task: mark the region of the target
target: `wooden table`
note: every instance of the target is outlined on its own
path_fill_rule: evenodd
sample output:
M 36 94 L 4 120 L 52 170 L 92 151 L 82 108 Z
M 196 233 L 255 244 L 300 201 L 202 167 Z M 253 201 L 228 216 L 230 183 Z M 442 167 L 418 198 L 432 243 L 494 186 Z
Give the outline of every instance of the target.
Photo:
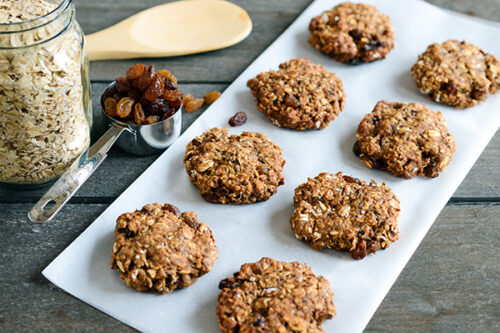
M 500 331 L 500 262 L 498 254 L 500 243 L 500 137 L 498 132 L 443 211 L 383 302 L 368 326 L 366 331 L 476 331 L 481 332 Z M 26 217 L 27 211 L 40 197 L 45 189 L 22 191 L 0 187 L 0 291 L 0 331 L 127 331 L 133 330 L 58 289 L 47 281 L 40 272 L 127 188 L 157 157 L 132 157 L 117 150 L 111 150 L 109 157 L 91 179 L 81 189 L 53 222 L 40 226 L 29 223 Z M 235 2 L 248 11 L 254 22 L 254 30 L 250 37 L 240 44 L 229 49 L 197 55 L 176 58 L 149 60 L 159 68 L 168 68 L 178 76 L 182 90 L 198 96 L 212 90 L 224 90 L 309 4 L 311 0 L 239 0 Z M 87 34 L 106 27 L 142 9 L 165 2 L 160 0 L 80 0 L 76 2 L 78 20 Z M 136 61 L 92 62 L 91 71 L 95 124 L 92 132 L 94 141 L 104 131 L 97 102 L 104 86 Z M 492 20 L 500 20 L 500 0 L 427 0 L 435 4 Z M 186 128 L 200 113 L 185 115 Z

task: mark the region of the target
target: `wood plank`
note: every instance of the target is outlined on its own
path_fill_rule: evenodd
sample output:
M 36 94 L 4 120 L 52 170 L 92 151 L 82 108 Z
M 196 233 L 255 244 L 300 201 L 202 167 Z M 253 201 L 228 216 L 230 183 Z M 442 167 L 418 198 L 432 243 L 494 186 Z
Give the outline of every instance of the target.
M 311 2 L 311 0 L 282 0 L 278 1 L 256 0 L 235 0 L 232 1 L 248 11 L 254 23 L 254 29 L 251 35 L 244 41 L 239 44 L 224 50 L 189 56 L 157 59 L 143 61 L 152 62 L 158 66 L 170 69 L 178 76 L 181 81 L 232 82 L 258 55 L 280 35 Z M 139 11 L 169 1 L 155 0 L 140 1 L 130 0 L 115 1 L 111 0 L 76 1 L 77 13 L 77 19 L 86 33 L 91 33 L 108 27 Z M 500 21 L 500 2 L 495 0 L 473 1 L 429 0 L 433 4 L 471 14 L 488 19 Z M 91 77 L 96 80 L 103 80 L 108 81 L 122 73 L 124 68 L 138 62 L 135 60 L 128 60 L 124 61 L 103 61 L 93 62 L 90 69 Z M 105 15 L 94 15 L 99 12 L 105 12 Z
M 458 205 L 445 208 L 381 305 L 365 332 L 404 332 L 408 331 L 427 332 L 500 332 L 500 267 L 496 248 L 500 247 L 498 220 L 500 205 L 472 206 Z
M 77 193 L 72 202 L 109 203 L 120 194 L 141 174 L 155 161 L 158 156 L 139 157 L 128 155 L 113 147 L 107 159 L 83 187 Z M 484 198 L 495 199 L 500 198 L 500 174 L 497 169 L 500 162 L 500 132 L 498 132 L 488 146 L 454 195 L 456 199 Z M 27 191 L 9 188 L 0 186 L 0 202 L 36 202 L 45 192 L 47 188 Z M 99 97 L 106 85 L 102 83 L 94 83 L 92 86 L 94 121 L 92 133 L 93 143 L 105 132 L 106 128 L 104 124 L 99 102 Z M 223 91 L 227 85 L 223 84 L 181 84 L 181 89 L 186 93 L 191 93 L 199 97 L 212 90 Z M 183 115 L 183 128 L 185 129 L 201 114 L 203 110 L 195 113 Z
M 500 330 L 500 305 L 500 264 L 495 254 L 500 245 L 500 229 L 497 225 L 500 208 L 498 204 L 484 205 L 450 205 L 446 207 L 393 287 L 368 326 L 367 332 L 401 332 L 415 328 L 419 331 L 472 331 L 483 332 Z M 133 330 L 54 287 L 39 273 L 107 207 L 103 204 L 69 205 L 54 222 L 41 226 L 26 223 L 25 214 L 29 204 L 0 204 L 0 241 L 3 246 L 0 256 L 0 287 L 3 296 L 0 302 L 0 331 L 26 332 L 34 330 L 67 331 L 70 326 L 73 330 L 92 331 L 104 331 L 117 330 L 128 332 Z
M 157 66 L 170 69 L 176 74 L 181 81 L 231 82 L 270 44 L 290 25 L 300 12 L 309 4 L 312 0 L 283 0 L 277 1 L 255 0 L 238 0 L 233 2 L 247 10 L 254 23 L 253 32 L 248 38 L 239 44 L 224 50 L 215 51 L 196 55 L 149 60 L 144 60 Z M 138 2 L 134 0 L 119 1 L 107 0 L 100 1 L 83 1 L 77 2 L 77 19 L 86 33 L 91 33 L 105 28 L 139 11 L 169 1 L 151 0 Z M 123 69 L 137 62 L 137 60 L 127 60 L 123 61 L 101 61 L 93 62 L 90 69 L 90 74 L 93 79 L 109 81 L 117 76 L 122 75 Z M 95 15 L 95 13 L 105 11 L 107 15 Z

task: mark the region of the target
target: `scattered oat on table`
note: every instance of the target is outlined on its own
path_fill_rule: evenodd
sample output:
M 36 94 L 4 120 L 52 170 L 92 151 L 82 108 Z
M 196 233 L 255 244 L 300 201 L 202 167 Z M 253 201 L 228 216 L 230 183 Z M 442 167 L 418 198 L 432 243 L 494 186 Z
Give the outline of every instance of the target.
M 418 87 L 428 98 L 439 103 L 450 105 L 459 108 L 465 108 L 473 106 L 500 90 L 500 61 L 492 55 L 485 52 L 478 47 L 465 41 L 449 40 L 441 44 L 436 43 L 429 46 L 424 53 L 419 56 L 416 64 L 411 68 L 411 72 Z
M 336 174 L 321 173 L 295 189 L 294 204 L 295 210 L 290 219 L 290 224 L 297 238 L 306 241 L 316 250 L 320 250 L 326 247 L 351 252 L 352 257 L 356 259 L 362 259 L 368 254 L 386 248 L 399 237 L 398 222 L 400 203 L 398 199 L 388 186 L 372 181 L 368 184 L 352 177 L 345 176 L 340 172 Z
M 394 32 L 389 17 L 385 15 L 380 14 L 376 8 L 372 6 L 364 4 L 355 4 L 347 2 L 338 5 L 331 10 L 325 12 L 311 20 L 309 27 L 311 34 L 309 42 L 316 49 L 330 56 L 337 61 L 354 64 L 362 62 L 369 62 L 385 58 L 394 46 Z
M 285 184 L 282 172 L 285 163 L 281 148 L 275 144 L 263 134 L 258 132 L 244 132 L 240 135 L 234 135 L 228 136 L 228 128 L 212 128 L 194 139 L 187 145 L 184 160 L 186 170 L 192 182 L 199 190 L 204 199 L 211 202 L 238 204 L 253 203 L 266 200 L 276 193 L 279 186 Z
M 345 106 L 345 96 L 341 79 L 334 74 L 327 71 L 321 65 L 317 65 L 305 58 L 297 58 L 281 64 L 278 71 L 271 71 L 260 74 L 248 81 L 247 85 L 254 96 L 258 109 L 268 117 L 272 123 L 280 127 L 302 130 L 313 129 L 322 129 L 328 126 Z
M 221 332 L 304 332 L 315 333 L 324 332 L 321 326 L 325 320 L 333 318 L 337 312 L 333 302 L 333 293 L 330 288 L 330 284 L 324 277 L 316 275 L 312 272 L 310 267 L 303 263 L 293 262 L 282 262 L 269 258 L 262 258 L 259 262 L 242 265 L 240 271 L 234 274 L 234 277 L 223 280 L 219 286 L 221 290 L 216 311 Z
M 456 150 L 455 137 L 448 132 L 448 128 L 441 112 L 431 112 L 427 106 L 417 103 L 393 103 L 385 101 L 379 101 L 373 111 L 365 116 L 359 125 L 356 134 L 357 140 L 353 149 L 367 167 L 385 170 L 396 176 L 408 179 L 416 176 L 423 175 L 430 177 L 437 177 L 444 170 L 451 160 Z
M 196 214 L 192 212 L 185 212 L 181 214 L 175 205 L 155 203 L 144 206 L 141 210 L 130 213 L 122 214 L 117 220 L 111 259 L 111 268 L 117 270 L 124 281 L 132 288 L 139 291 L 155 290 L 164 294 L 169 293 L 176 289 L 188 287 L 196 282 L 198 278 L 210 271 L 217 257 L 217 250 L 212 232 L 205 223 L 200 223 Z

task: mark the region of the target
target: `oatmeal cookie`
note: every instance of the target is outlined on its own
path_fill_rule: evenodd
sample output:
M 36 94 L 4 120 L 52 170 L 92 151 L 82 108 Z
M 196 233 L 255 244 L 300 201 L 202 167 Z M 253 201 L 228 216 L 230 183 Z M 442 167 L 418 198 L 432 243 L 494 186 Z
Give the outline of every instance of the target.
M 212 128 L 194 139 L 187 145 L 184 160 L 186 170 L 192 182 L 199 190 L 204 199 L 211 202 L 237 204 L 244 204 L 267 200 L 276 193 L 279 186 L 284 184 L 284 179 L 282 175 L 282 171 L 285 164 L 281 148 L 275 144 L 263 134 L 258 132 L 244 132 L 240 135 L 234 135 L 228 136 L 228 128 Z
M 429 46 L 425 52 L 419 56 L 416 64 L 411 68 L 411 72 L 418 87 L 428 98 L 439 103 L 450 105 L 459 108 L 465 108 L 473 106 L 500 90 L 500 61 L 492 55 L 485 52 L 478 47 L 465 41 L 449 40 L 441 44 L 436 43 Z
M 357 64 L 361 62 L 369 62 L 385 58 L 394 46 L 394 32 L 389 17 L 385 15 L 380 14 L 376 8 L 372 6 L 364 4 L 354 4 L 349 2 L 345 2 L 338 5 L 331 10 L 325 12 L 311 20 L 309 27 L 311 34 L 309 41 L 310 45 L 322 52 L 332 57 L 334 60 L 346 63 Z
M 210 271 L 217 256 L 217 250 L 212 232 L 205 223 L 200 223 L 196 214 L 192 212 L 185 212 L 181 214 L 175 206 L 168 204 L 153 203 L 145 206 L 140 210 L 130 213 L 122 214 L 117 220 L 111 259 L 111 268 L 118 271 L 121 279 L 125 281 L 128 286 L 139 291 L 155 290 L 161 293 L 167 294 L 178 288 L 185 288 L 195 283 L 199 277 Z
M 247 84 L 255 98 L 258 109 L 268 117 L 275 126 L 299 130 L 316 129 L 322 129 L 328 126 L 345 106 L 345 100 L 342 80 L 334 74 L 326 71 L 321 65 L 317 65 L 305 58 L 297 58 L 281 64 L 278 71 L 263 72 L 247 82 Z
M 242 265 L 240 271 L 234 274 L 234 277 L 223 280 L 219 286 L 221 290 L 216 311 L 221 332 L 324 332 L 321 326 L 324 320 L 333 318 L 337 312 L 333 302 L 333 295 L 329 283 L 324 277 L 316 275 L 312 272 L 310 267 L 303 263 L 293 262 L 282 262 L 269 258 L 262 258 L 259 262 Z
M 449 133 L 442 113 L 430 111 L 427 106 L 417 103 L 392 103 L 385 101 L 379 101 L 373 111 L 365 116 L 359 125 L 356 133 L 357 141 L 354 146 L 354 151 L 368 168 L 375 168 L 388 171 L 396 176 L 408 179 L 421 175 L 429 177 L 437 177 L 451 161 L 456 150 L 455 137 Z
M 373 180 L 368 184 L 350 176 L 345 176 L 340 172 L 336 174 L 321 173 L 295 189 L 294 204 L 295 210 L 290 219 L 290 224 L 297 238 L 306 241 L 316 250 L 320 250 L 326 247 L 341 250 L 348 250 L 354 259 L 362 259 L 369 253 L 374 253 L 380 249 L 384 249 L 399 238 L 398 221 L 400 203 L 398 199 L 389 187 L 384 184 L 380 184 Z

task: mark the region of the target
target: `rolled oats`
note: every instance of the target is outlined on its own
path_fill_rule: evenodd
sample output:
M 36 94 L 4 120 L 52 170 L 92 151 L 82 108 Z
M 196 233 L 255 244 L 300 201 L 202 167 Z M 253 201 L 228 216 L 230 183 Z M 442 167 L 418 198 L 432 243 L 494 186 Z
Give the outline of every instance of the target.
M 22 1 L 4 0 L 0 2 L 0 23 L 20 23 L 18 29 L 22 32 L 6 33 L 5 29 L 12 31 L 8 24 L 0 27 L 0 182 L 23 184 L 42 183 L 58 176 L 86 149 L 90 141 L 90 109 L 85 108 L 90 99 L 88 86 L 84 88 L 82 80 L 82 72 L 87 71 L 81 66 L 87 61 L 83 58 L 81 42 L 83 37 L 75 20 L 71 20 L 68 27 L 64 26 L 67 15 L 46 22 L 39 27 L 26 30 L 32 23 L 21 24 L 25 21 L 41 18 L 51 12 L 57 7 L 54 3 L 43 0 Z

